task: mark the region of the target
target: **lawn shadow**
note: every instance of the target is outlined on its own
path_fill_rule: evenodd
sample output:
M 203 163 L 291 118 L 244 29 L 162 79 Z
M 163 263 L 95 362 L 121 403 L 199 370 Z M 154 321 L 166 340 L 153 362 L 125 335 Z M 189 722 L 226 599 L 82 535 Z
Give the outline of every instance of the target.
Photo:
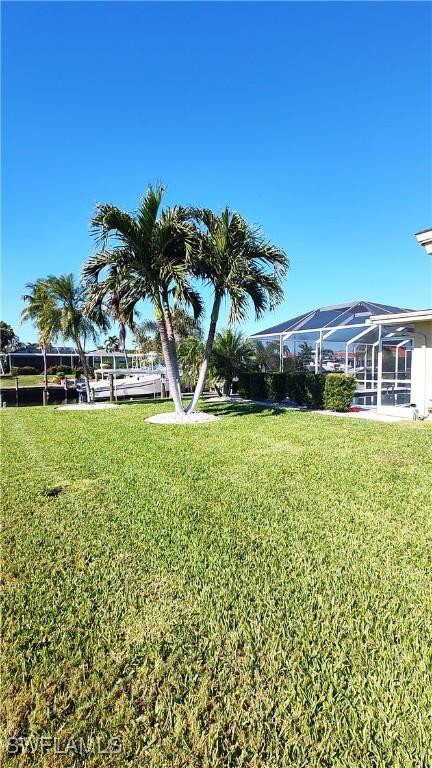
M 283 415 L 286 411 L 284 408 L 271 405 L 253 403 L 249 402 L 221 401 L 221 403 L 213 402 L 209 402 L 204 399 L 201 402 L 202 409 L 206 412 L 221 416 L 241 416 L 252 415 L 275 416 Z
M 229 401 L 221 399 L 220 403 L 215 401 L 209 402 L 205 397 L 200 399 L 200 410 L 219 416 L 234 416 L 253 415 L 276 416 L 282 415 L 286 409 L 269 404 L 262 404 L 250 402 L 233 401 Z M 122 405 L 166 405 L 166 411 L 174 410 L 173 402 L 168 398 L 147 398 L 121 399 L 119 398 L 117 402 Z M 183 400 L 185 407 L 190 403 L 191 394 L 187 393 L 183 395 Z

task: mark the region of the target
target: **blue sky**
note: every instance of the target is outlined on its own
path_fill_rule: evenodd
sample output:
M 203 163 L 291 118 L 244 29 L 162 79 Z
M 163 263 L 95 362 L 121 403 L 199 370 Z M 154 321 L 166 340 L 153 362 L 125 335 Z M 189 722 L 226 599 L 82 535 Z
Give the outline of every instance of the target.
M 256 324 L 252 315 L 244 330 L 256 330 L 318 306 L 359 298 L 414 308 L 431 305 L 431 260 L 417 244 L 412 233 L 429 226 L 431 209 L 430 55 L 428 49 L 431 10 L 427 2 L 248 3 L 2 2 L 3 65 L 2 187 L 2 318 L 13 325 L 23 340 L 33 340 L 32 326 L 19 328 L 20 299 L 25 283 L 50 273 L 77 272 L 93 247 L 87 225 L 96 201 L 109 201 L 132 210 L 149 183 L 159 179 L 168 185 L 167 203 L 192 203 L 218 209 L 227 204 L 263 227 L 267 236 L 285 248 L 292 262 L 282 307 Z

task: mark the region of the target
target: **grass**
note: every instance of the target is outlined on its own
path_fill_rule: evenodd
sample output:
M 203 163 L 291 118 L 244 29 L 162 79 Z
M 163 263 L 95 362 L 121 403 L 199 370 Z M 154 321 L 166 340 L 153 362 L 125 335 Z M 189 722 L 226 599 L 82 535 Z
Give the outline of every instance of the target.
M 35 374 L 33 375 L 19 375 L 18 378 L 19 387 L 42 387 L 44 383 L 43 374 Z M 0 388 L 15 388 L 16 384 L 16 378 L 18 377 L 7 375 L 0 375 Z M 51 385 L 53 376 L 49 376 L 48 381 Z
M 136 766 L 154 768 L 286 768 L 425 768 L 432 765 L 430 706 L 432 686 L 431 641 L 431 431 L 428 424 L 381 424 L 248 406 L 220 404 L 205 407 L 224 416 L 213 424 L 190 427 L 149 425 L 143 418 L 167 406 L 152 403 L 96 412 L 59 412 L 49 408 L 8 409 L 2 414 L 5 613 L 3 625 L 3 705 L 7 736 L 46 734 L 61 737 L 121 736 L 121 755 L 88 754 L 83 766 Z M 20 756 L 10 763 L 19 766 L 73 766 L 76 758 L 49 750 L 46 755 Z

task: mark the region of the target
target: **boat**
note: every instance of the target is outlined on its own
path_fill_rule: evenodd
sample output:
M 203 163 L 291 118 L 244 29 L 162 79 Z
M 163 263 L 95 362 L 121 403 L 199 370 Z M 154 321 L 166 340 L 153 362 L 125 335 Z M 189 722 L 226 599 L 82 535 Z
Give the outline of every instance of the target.
M 110 399 L 110 373 L 113 379 L 114 394 L 115 398 L 160 396 L 163 390 L 167 393 L 168 387 L 168 382 L 165 382 L 165 377 L 163 371 L 159 370 L 149 371 L 145 369 L 126 369 L 120 370 L 112 369 L 102 371 L 102 379 L 90 382 L 90 388 L 92 389 L 95 400 Z

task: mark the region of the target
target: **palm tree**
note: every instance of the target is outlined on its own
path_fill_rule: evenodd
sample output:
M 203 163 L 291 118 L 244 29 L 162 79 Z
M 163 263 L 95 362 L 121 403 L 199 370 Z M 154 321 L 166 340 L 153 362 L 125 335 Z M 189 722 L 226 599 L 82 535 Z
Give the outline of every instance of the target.
M 107 337 L 104 342 L 104 346 L 107 353 L 111 353 L 115 352 L 119 350 L 119 340 L 116 336 L 112 335 L 112 336 Z
M 149 319 L 134 324 L 134 339 L 136 346 L 141 353 L 148 353 L 152 351 L 161 352 L 161 343 L 157 321 Z
M 56 312 L 58 316 L 58 325 L 59 331 L 65 340 L 70 340 L 75 344 L 83 370 L 86 386 L 87 398 L 90 402 L 90 391 L 88 367 L 85 355 L 85 343 L 90 338 L 96 345 L 98 340 L 96 327 L 103 331 L 107 331 L 108 325 L 107 320 L 101 311 L 96 321 L 91 319 L 87 312 L 87 295 L 85 287 L 76 282 L 72 273 L 59 276 L 59 277 L 51 276 L 47 278 L 46 283 L 55 305 Z
M 193 211 L 194 218 L 204 227 L 201 259 L 196 274 L 213 286 L 213 303 L 203 361 L 198 381 L 188 412 L 193 412 L 203 389 L 213 346 L 222 299 L 227 298 L 229 302 L 229 323 L 246 320 L 249 303 L 253 305 L 257 320 L 265 312 L 274 308 L 283 299 L 282 280 L 288 270 L 288 260 L 284 250 L 266 241 L 258 228 L 250 226 L 241 215 L 226 208 L 218 216 L 208 209 Z
M 200 322 L 197 320 L 182 307 L 177 305 L 173 307 L 171 314 L 172 318 L 172 326 L 175 340 L 177 345 L 191 337 L 201 339 L 202 333 Z M 140 323 L 136 323 L 134 327 L 134 337 L 137 344 L 142 351 L 149 351 L 149 349 L 161 351 L 161 341 L 157 322 L 148 318 Z
M 226 396 L 230 394 L 234 378 L 239 374 L 241 370 L 250 368 L 253 364 L 253 355 L 254 351 L 252 345 L 246 340 L 241 332 L 227 329 L 216 335 L 212 353 L 210 366 L 214 376 L 220 380 L 223 380 L 223 392 Z
M 105 295 L 107 299 L 105 306 L 99 303 L 95 316 L 96 320 L 100 314 L 107 315 L 115 321 L 119 327 L 118 345 L 116 352 L 119 348 L 124 356 L 127 369 L 129 366 L 128 357 L 126 349 L 126 328 L 128 324 L 132 330 L 134 326 L 134 320 L 133 313 L 127 316 L 122 309 L 121 302 L 121 279 L 115 265 L 107 271 L 105 279 Z M 97 296 L 97 286 L 94 286 L 95 290 L 95 296 Z M 100 302 L 104 302 L 103 301 L 103 295 Z
M 59 316 L 56 310 L 55 303 L 50 291 L 46 280 L 40 279 L 33 283 L 27 283 L 25 288 L 29 291 L 21 297 L 26 305 L 21 313 L 21 324 L 29 320 L 33 321 L 37 329 L 38 335 L 38 341 L 43 355 L 44 377 L 44 389 L 43 400 L 45 405 L 47 399 L 48 385 L 47 362 L 47 352 L 59 330 Z
M 110 270 L 116 269 L 116 275 L 119 304 L 123 317 L 132 318 L 139 302 L 148 298 L 152 305 L 160 337 L 170 389 L 177 413 L 184 412 L 181 396 L 176 346 L 174 333 L 171 302 L 180 300 L 192 307 L 196 318 L 202 313 L 201 298 L 191 285 L 191 264 L 200 247 L 200 234 L 187 209 L 176 206 L 159 211 L 165 188 L 159 185 L 154 190 L 150 185 L 135 215 L 122 211 L 115 206 L 108 204 L 99 204 L 91 223 L 98 250 L 85 265 L 83 275 L 89 286 L 89 312 L 112 296 L 112 283 L 109 278 Z
M 182 378 L 189 388 L 194 388 L 197 382 L 204 354 L 204 346 L 201 338 L 197 335 L 185 338 L 179 342 L 178 349 L 178 355 L 181 368 L 181 372 Z
M 177 304 L 172 311 L 172 322 L 174 334 L 177 344 L 191 337 L 197 339 L 201 339 L 202 335 L 202 330 L 200 321 L 194 317 L 183 307 Z

